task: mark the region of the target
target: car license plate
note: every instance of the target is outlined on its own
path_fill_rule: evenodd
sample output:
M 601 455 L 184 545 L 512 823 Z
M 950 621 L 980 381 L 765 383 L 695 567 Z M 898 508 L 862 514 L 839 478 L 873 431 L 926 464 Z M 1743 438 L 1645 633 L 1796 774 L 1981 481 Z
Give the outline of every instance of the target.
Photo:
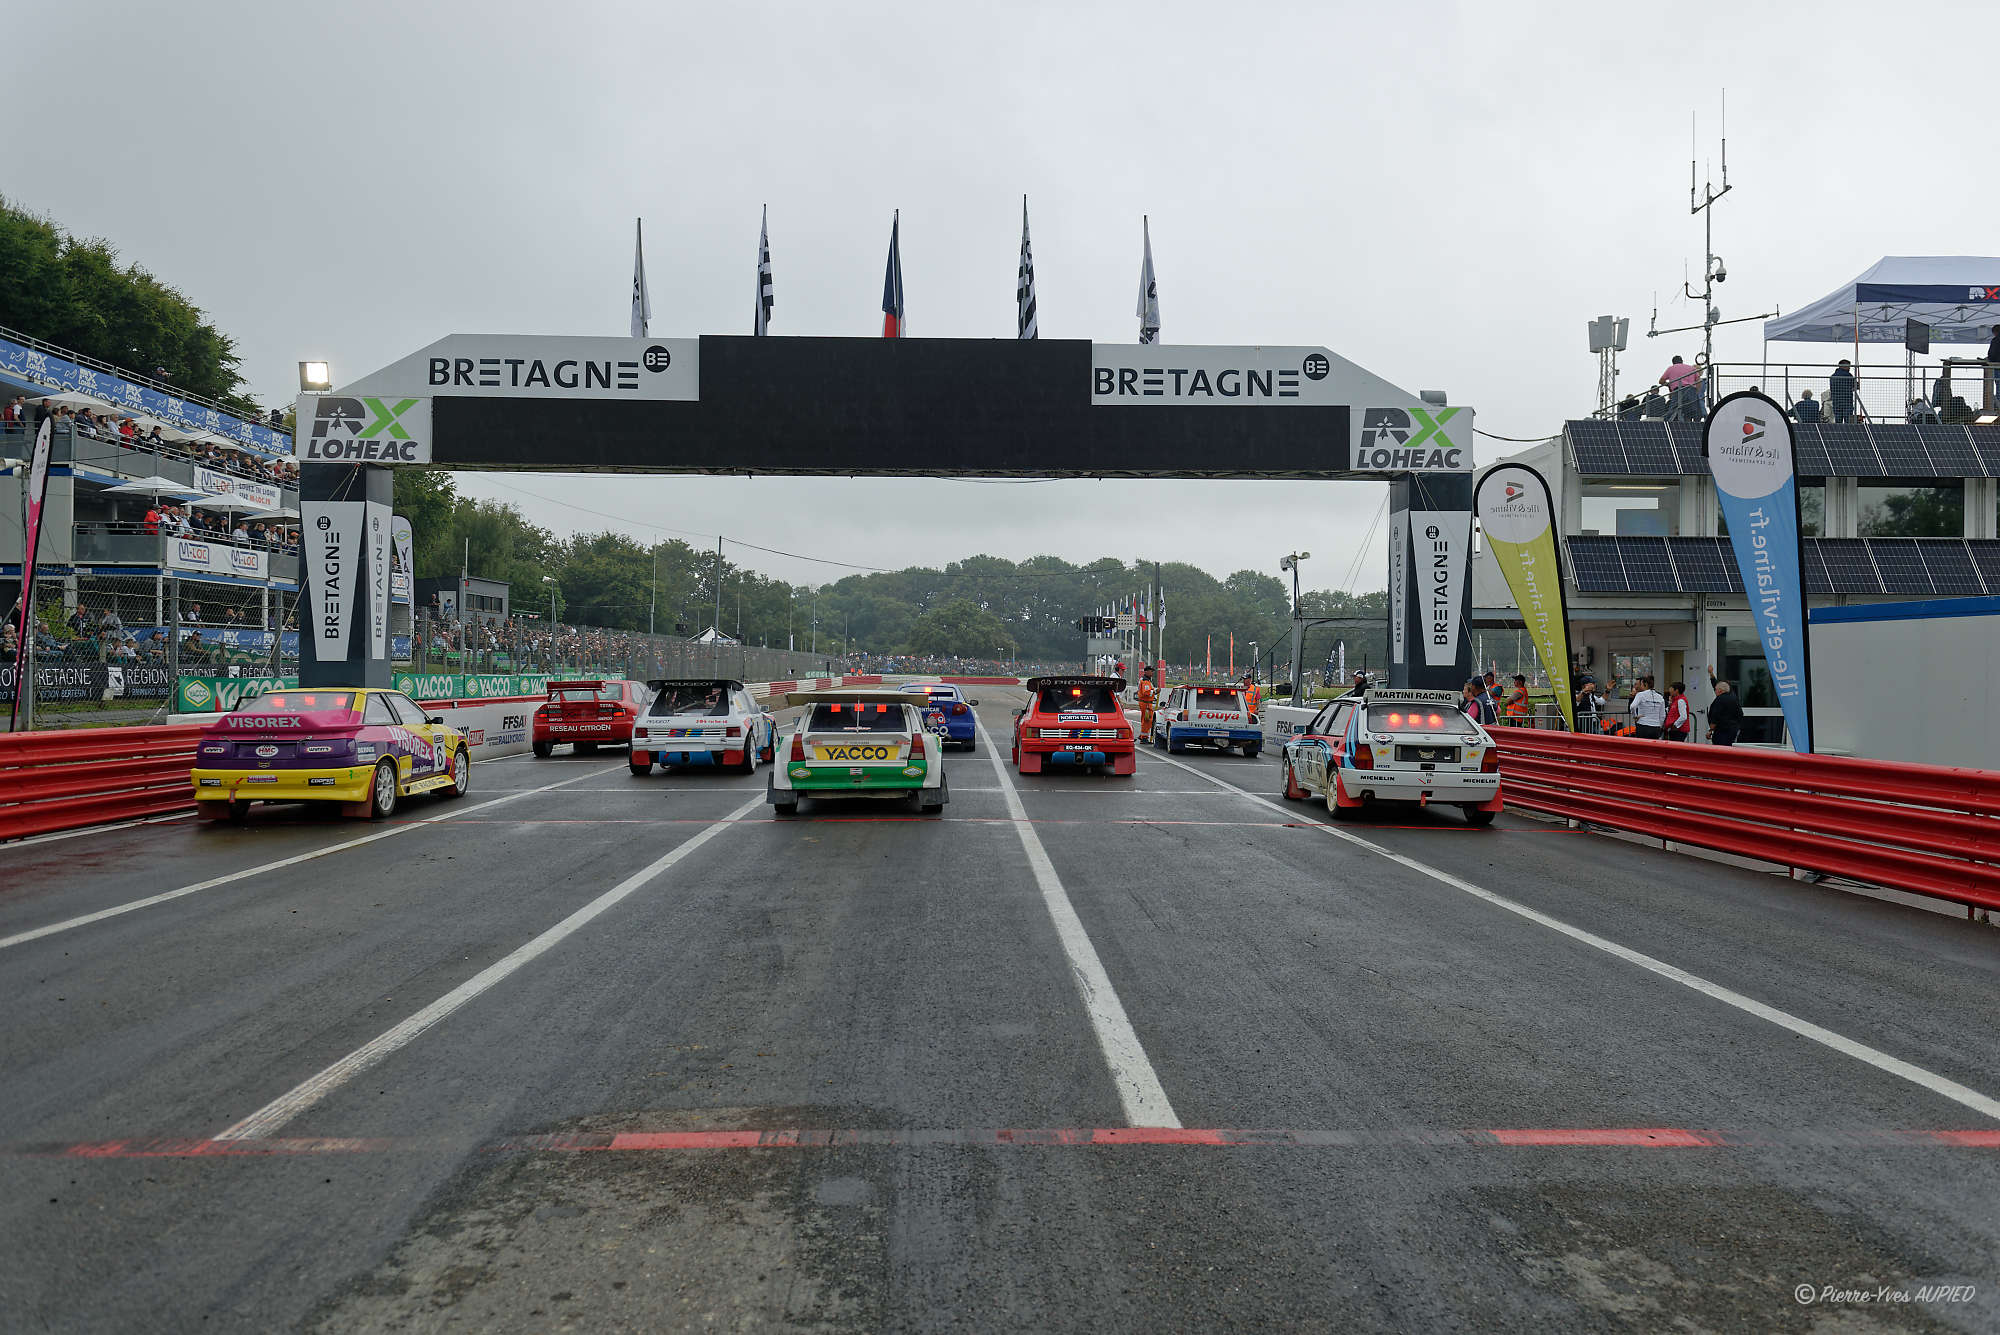
M 1226 738 L 1231 735 L 1228 729 L 1210 729 L 1207 734 L 1212 738 Z
M 1061 749 L 1066 751 L 1083 752 L 1091 751 L 1095 748 L 1087 744 L 1080 744 L 1073 743 L 1063 745 Z

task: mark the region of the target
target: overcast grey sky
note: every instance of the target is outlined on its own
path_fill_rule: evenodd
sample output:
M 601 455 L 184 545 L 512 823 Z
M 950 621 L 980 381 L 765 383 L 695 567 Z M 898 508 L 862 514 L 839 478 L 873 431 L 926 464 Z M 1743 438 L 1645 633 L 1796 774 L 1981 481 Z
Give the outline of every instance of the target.
M 202 305 L 238 341 L 255 395 L 289 402 L 300 357 L 327 357 L 347 380 L 453 332 L 625 333 L 634 217 L 644 215 L 655 334 L 748 333 L 759 206 L 769 204 L 779 334 L 875 335 L 890 213 L 900 207 L 910 331 L 921 337 L 1012 337 L 1021 194 L 1030 196 L 1043 335 L 1131 342 L 1142 214 L 1151 215 L 1165 342 L 1323 344 L 1408 389 L 1445 388 L 1499 435 L 1545 435 L 1594 401 L 1584 323 L 1605 311 L 1634 318 L 1623 386 L 1648 382 L 1698 338 L 1643 339 L 1654 291 L 1664 327 L 1699 319 L 1674 293 L 1701 261 L 1701 225 L 1686 212 L 1691 112 L 1712 155 L 1719 90 L 1728 89 L 1732 194 L 1717 212 L 1725 316 L 1805 305 L 1885 255 L 1991 251 L 2000 184 L 1981 167 L 1990 82 L 1952 71 L 2000 37 L 2000 6 L 1933 2 L 1919 15 L 1861 3 L 1750 3 L 1716 10 L 1593 4 L 1032 4 L 241 3 L 72 0 L 42 11 L 11 69 L 0 191 L 84 234 L 101 235 Z M 1068 482 L 1009 487 L 954 481 L 466 476 L 464 490 L 510 501 L 552 529 L 724 534 L 870 566 L 934 563 L 974 552 L 1186 559 L 1220 574 L 1310 547 L 1310 584 L 1381 586 L 1380 536 L 1355 560 L 1385 485 Z M 801 582 L 838 577 L 840 569 L 742 552 L 746 564 Z M 1725 330 L 1720 359 L 1761 357 L 1756 324 Z M 1517 448 L 1482 441 L 1482 460 Z

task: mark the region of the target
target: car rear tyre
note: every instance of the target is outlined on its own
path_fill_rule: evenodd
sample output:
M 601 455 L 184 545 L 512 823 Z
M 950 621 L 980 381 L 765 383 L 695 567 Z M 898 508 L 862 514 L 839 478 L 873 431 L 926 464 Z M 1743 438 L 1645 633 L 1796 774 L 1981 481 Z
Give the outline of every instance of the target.
M 739 768 L 741 773 L 754 774 L 757 767 L 757 755 L 749 740 L 746 738 L 743 749 L 743 759 Z
M 1479 826 L 1489 826 L 1493 823 L 1497 813 L 1491 810 L 1468 806 L 1462 809 L 1468 825 Z
M 1254 759 L 1258 757 L 1261 751 L 1261 744 L 1256 743 L 1244 744 L 1243 751 L 1244 757 L 1248 759 Z
M 384 819 L 394 814 L 399 802 L 398 782 L 395 761 L 383 760 L 376 766 L 371 782 L 369 804 L 369 817 L 376 820 Z
M 453 783 L 436 791 L 440 800 L 450 800 L 463 797 L 469 789 L 469 760 L 464 749 L 460 748 L 453 752 L 450 762 L 450 772 Z
M 651 763 L 642 764 L 634 762 L 628 762 L 628 769 L 633 776 L 640 777 L 650 774 L 652 767 Z
M 535 758 L 549 758 L 553 751 L 553 743 L 545 741 L 535 741 L 532 745 L 532 750 Z

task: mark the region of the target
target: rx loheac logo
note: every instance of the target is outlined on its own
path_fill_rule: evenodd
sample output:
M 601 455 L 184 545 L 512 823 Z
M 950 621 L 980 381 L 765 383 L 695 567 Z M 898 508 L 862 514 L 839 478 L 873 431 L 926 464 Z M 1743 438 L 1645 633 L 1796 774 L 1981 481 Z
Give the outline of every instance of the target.
M 326 396 L 317 401 L 312 437 L 345 436 L 379 437 L 385 434 L 396 440 L 411 440 L 409 433 L 398 420 L 418 404 L 418 399 L 404 399 L 392 403 L 383 399 Z

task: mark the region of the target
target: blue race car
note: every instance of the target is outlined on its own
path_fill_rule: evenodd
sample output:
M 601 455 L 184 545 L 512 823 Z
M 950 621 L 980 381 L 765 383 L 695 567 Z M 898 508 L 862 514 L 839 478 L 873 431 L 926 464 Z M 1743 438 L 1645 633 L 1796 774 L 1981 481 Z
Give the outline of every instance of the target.
M 902 689 L 908 692 L 925 696 L 927 701 L 921 708 L 928 728 L 948 745 L 958 745 L 969 751 L 976 750 L 976 730 L 972 708 L 979 702 L 966 698 L 957 686 L 934 682 L 909 684 Z

